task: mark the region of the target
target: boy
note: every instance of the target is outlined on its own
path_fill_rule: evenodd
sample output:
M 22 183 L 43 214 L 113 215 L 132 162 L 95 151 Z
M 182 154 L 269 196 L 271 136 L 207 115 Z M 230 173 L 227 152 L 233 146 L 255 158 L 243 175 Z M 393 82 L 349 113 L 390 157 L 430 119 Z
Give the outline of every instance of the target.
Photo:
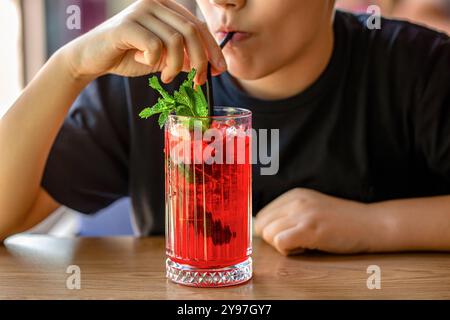
M 207 59 L 214 65 L 216 104 L 252 108 L 255 128 L 280 129 L 280 170 L 276 176 L 261 176 L 254 170 L 254 208 L 256 213 L 256 232 L 283 254 L 315 249 L 338 253 L 450 249 L 450 41 L 447 36 L 408 23 L 384 20 L 381 30 L 368 30 L 363 17 L 334 11 L 334 0 L 266 0 L 263 5 L 257 0 L 197 0 L 211 31 L 174 1 L 139 1 L 117 16 L 63 48 L 53 56 L 0 123 L 0 238 L 25 230 L 43 219 L 59 206 L 64 205 L 85 213 L 93 213 L 124 196 L 131 195 L 136 226 L 141 235 L 162 233 L 164 229 L 162 132 L 155 121 L 140 121 L 137 116 L 142 107 L 154 104 L 158 95 L 147 87 L 148 74 L 159 71 L 169 90 L 177 88 L 183 78 L 176 74 L 194 67 L 199 71 L 196 82 L 201 85 L 205 82 Z M 237 32 L 230 45 L 221 52 L 216 43 L 229 31 Z

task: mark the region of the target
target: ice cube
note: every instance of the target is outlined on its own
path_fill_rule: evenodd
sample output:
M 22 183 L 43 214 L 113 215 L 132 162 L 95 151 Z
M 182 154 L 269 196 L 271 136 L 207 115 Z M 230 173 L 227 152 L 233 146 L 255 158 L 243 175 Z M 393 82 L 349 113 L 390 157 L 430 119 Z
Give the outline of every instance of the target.
M 230 136 L 232 137 L 236 136 L 238 133 L 238 128 L 234 126 L 230 127 L 229 126 L 226 130 L 226 134 L 228 138 Z
M 183 124 L 180 123 L 176 124 L 170 125 L 169 130 L 170 135 L 176 138 L 180 138 L 183 140 L 190 140 L 191 137 L 190 134 L 189 130 Z

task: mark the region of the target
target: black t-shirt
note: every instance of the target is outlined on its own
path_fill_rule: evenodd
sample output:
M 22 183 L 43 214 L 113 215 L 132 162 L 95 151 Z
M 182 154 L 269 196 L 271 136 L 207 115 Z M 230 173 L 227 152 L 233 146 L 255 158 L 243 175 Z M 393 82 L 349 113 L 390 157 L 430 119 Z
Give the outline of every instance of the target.
M 280 129 L 280 165 L 278 174 L 271 176 L 261 175 L 258 164 L 253 167 L 253 205 L 254 213 L 279 195 L 295 187 L 310 188 L 334 196 L 366 202 L 372 202 L 390 199 L 450 194 L 450 41 L 447 36 L 406 22 L 383 20 L 381 30 L 369 30 L 364 22 L 367 18 L 337 11 L 334 24 L 335 36 L 335 47 L 329 64 L 317 81 L 304 91 L 292 97 L 276 101 L 265 101 L 251 97 L 241 90 L 230 74 L 225 73 L 213 80 L 216 105 L 223 105 L 250 108 L 253 113 L 253 127 L 257 129 Z M 137 115 L 144 107 L 153 105 L 159 95 L 148 87 L 148 76 L 137 78 L 105 76 L 92 83 L 74 103 L 50 153 L 42 185 L 60 203 L 83 213 L 94 213 L 122 197 L 131 196 L 134 220 L 142 235 L 164 233 L 164 188 L 163 133 L 157 123 L 157 117 L 142 121 Z M 176 89 L 186 75 L 181 75 L 166 88 L 170 91 Z

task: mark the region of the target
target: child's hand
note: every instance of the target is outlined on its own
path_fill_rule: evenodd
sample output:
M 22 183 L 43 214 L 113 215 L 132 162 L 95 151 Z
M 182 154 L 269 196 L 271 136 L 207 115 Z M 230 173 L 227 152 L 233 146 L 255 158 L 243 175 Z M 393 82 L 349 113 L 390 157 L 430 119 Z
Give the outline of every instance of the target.
M 214 76 L 226 70 L 226 65 L 223 55 L 218 45 L 204 23 L 199 20 L 186 9 L 172 0 L 140 0 L 119 14 L 68 45 L 62 50 L 75 77 L 80 78 L 94 78 L 107 73 L 112 73 L 124 76 L 139 76 L 155 72 L 162 72 L 162 80 L 166 83 L 170 82 L 180 71 L 188 71 L 192 68 L 196 68 L 197 74 L 195 82 L 202 85 L 206 80 L 208 58 L 212 63 Z
M 376 216 L 369 213 L 369 206 L 365 204 L 328 196 L 312 190 L 296 188 L 282 195 L 273 201 L 260 211 L 255 220 L 255 233 L 261 236 L 281 253 L 285 255 L 301 252 L 305 249 L 315 249 L 335 253 L 354 253 L 368 251 L 370 247 L 370 243 L 375 240 L 379 230 L 377 229 Z

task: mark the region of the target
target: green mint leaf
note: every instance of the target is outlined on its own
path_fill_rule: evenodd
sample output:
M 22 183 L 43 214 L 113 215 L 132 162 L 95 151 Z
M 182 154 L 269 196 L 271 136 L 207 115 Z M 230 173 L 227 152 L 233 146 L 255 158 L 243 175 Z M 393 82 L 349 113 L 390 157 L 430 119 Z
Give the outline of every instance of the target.
M 158 122 L 160 126 L 160 128 L 163 128 L 168 118 L 170 113 L 169 111 L 166 111 L 161 113 L 159 118 L 158 121 Z
M 146 108 L 140 112 L 139 116 L 142 118 L 146 119 L 154 115 L 161 113 L 161 112 L 172 111 L 176 108 L 175 107 L 174 103 L 170 101 L 169 102 L 161 98 L 159 98 L 157 103 L 152 107 L 150 108 Z
M 140 118 L 147 119 L 154 115 L 155 115 L 164 111 L 167 110 L 167 107 L 163 100 L 159 99 L 157 104 L 150 108 L 145 108 L 144 111 L 143 109 L 139 115 Z
M 201 117 L 205 117 L 208 116 L 208 104 L 205 96 L 201 87 L 199 85 L 195 91 L 194 89 L 194 99 L 195 111 L 197 115 Z
M 163 127 L 168 118 L 171 113 L 176 113 L 177 115 L 189 117 L 206 117 L 208 114 L 208 105 L 204 94 L 200 86 L 195 89 L 194 79 L 196 74 L 196 70 L 192 69 L 187 76 L 186 80 L 181 85 L 178 91 L 174 92 L 173 96 L 168 93 L 162 86 L 156 76 L 151 77 L 149 80 L 149 86 L 155 90 L 158 91 L 161 96 L 153 107 L 143 109 L 139 115 L 142 119 L 147 119 L 157 114 L 160 114 L 158 121 L 161 128 Z M 201 119 L 202 127 L 206 130 L 209 126 L 209 121 Z M 193 128 L 193 118 L 192 121 L 187 121 L 186 124 L 189 128 Z
M 195 85 L 193 81 L 195 77 L 196 73 L 196 69 L 192 69 L 189 73 L 186 80 L 183 82 L 178 91 L 176 91 L 174 95 L 175 97 L 176 103 L 183 105 L 189 108 L 190 112 L 189 116 L 197 116 L 196 112 L 194 95 L 193 96 L 192 89 L 193 89 Z
M 189 96 L 186 92 L 186 88 L 189 88 L 187 87 L 182 87 L 184 86 L 180 87 L 179 91 L 175 91 L 174 95 L 175 101 L 179 106 L 188 108 L 190 111 L 189 116 L 194 116 L 194 101 L 191 100 Z
M 174 98 L 162 87 L 157 77 L 155 76 L 154 76 L 149 79 L 149 86 L 154 89 L 157 90 L 166 101 L 169 102 L 169 101 L 174 102 Z
M 154 115 L 155 114 L 152 109 L 152 108 L 149 107 L 144 109 L 139 113 L 139 117 L 143 119 L 147 119 Z
M 176 94 L 176 99 L 178 104 L 188 107 L 190 111 L 189 115 L 194 117 L 196 116 L 195 109 L 195 102 L 194 97 L 192 91 L 192 87 L 182 86 L 181 86 L 178 93 L 177 91 Z
M 184 105 L 179 105 L 176 110 L 176 114 L 180 116 L 191 117 L 193 116 L 193 114 L 190 108 Z
M 194 79 L 196 74 L 196 70 L 194 69 L 192 69 L 187 76 L 186 80 L 182 83 L 180 87 L 188 87 L 192 88 L 194 87 L 194 83 L 193 81 Z

